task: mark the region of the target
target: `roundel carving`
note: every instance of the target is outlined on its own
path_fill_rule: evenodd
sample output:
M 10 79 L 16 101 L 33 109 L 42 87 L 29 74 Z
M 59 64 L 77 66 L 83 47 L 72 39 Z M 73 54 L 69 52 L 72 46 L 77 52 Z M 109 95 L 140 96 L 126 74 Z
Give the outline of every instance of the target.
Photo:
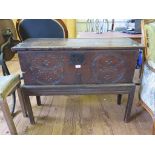
M 92 63 L 93 72 L 93 76 L 97 84 L 98 83 L 113 83 L 122 82 L 124 77 L 125 71 L 125 66 L 124 68 L 125 62 L 120 55 L 109 55 L 111 54 L 106 55 L 98 54 L 94 59 Z
M 35 79 L 33 80 L 35 80 L 37 84 L 58 84 L 63 80 L 64 76 L 63 63 L 63 59 L 60 57 L 50 57 L 48 58 L 43 56 L 39 56 L 34 59 L 33 58 L 32 66 L 30 68 L 31 73 Z

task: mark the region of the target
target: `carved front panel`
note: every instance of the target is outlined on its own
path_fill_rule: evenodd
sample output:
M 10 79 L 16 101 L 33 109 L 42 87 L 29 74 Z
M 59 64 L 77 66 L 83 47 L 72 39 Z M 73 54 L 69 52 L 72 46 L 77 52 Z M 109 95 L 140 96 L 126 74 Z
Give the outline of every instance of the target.
M 92 62 L 93 75 L 95 80 L 102 83 L 102 81 L 110 82 L 114 83 L 125 80 L 126 79 L 123 79 L 125 75 L 127 70 L 126 68 L 127 66 L 124 59 L 122 58 L 124 57 L 119 54 L 115 55 L 108 54 L 104 54 L 104 57 L 102 54 L 98 54 L 94 59 Z
M 19 53 L 20 61 L 24 79 L 25 84 L 40 85 L 44 85 L 73 84 L 94 84 L 123 83 L 127 83 L 132 82 L 133 75 L 137 57 L 137 51 L 127 50 L 126 51 L 122 50 L 83 50 L 69 51 L 64 51 L 27 51 Z

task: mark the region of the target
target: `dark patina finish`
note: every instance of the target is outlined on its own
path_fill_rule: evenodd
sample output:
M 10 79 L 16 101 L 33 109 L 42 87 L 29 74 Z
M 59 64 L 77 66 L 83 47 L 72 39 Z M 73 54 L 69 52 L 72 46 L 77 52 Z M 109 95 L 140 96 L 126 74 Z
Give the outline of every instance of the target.
M 23 94 L 27 96 L 36 95 L 42 95 L 81 94 L 97 94 L 102 93 L 129 94 L 129 97 L 126 109 L 124 120 L 128 121 L 134 96 L 135 86 L 136 85 L 132 82 L 137 58 L 139 49 L 143 49 L 142 45 L 132 40 L 127 38 L 105 39 L 49 39 L 42 38 L 38 39 L 28 39 L 25 41 L 12 48 L 13 51 L 17 51 L 19 55 L 19 58 L 24 80 L 23 90 Z M 120 105 L 121 96 L 119 95 L 118 101 Z M 28 97 L 25 98 L 29 104 Z

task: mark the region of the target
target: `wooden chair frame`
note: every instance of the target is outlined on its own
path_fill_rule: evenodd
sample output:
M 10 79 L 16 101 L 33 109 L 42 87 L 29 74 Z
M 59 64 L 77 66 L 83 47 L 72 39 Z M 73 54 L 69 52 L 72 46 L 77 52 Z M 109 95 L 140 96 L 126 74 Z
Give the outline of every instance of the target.
M 11 115 L 8 105 L 6 97 L 5 99 L 0 98 L 0 106 L 2 111 L 7 124 L 10 132 L 11 134 L 16 135 L 17 133 L 17 131 Z M 8 96 L 17 89 L 19 99 L 19 103 L 20 103 L 23 115 L 25 117 L 27 116 L 27 112 L 23 98 L 23 97 L 22 93 L 23 94 L 20 87 L 20 80 L 19 83 L 11 90 L 10 91 Z
M 145 26 L 146 25 L 150 23 L 155 22 L 155 19 L 145 19 L 143 20 L 142 20 L 141 24 L 142 34 L 142 38 L 143 38 L 142 42 L 146 48 L 145 47 L 144 56 L 144 62 L 146 62 L 145 64 L 147 64 L 146 60 L 147 62 L 147 53 L 148 55 L 147 47 L 149 46 L 148 41 L 148 35 L 144 28 Z M 140 102 L 141 104 L 151 116 L 153 120 L 153 125 L 152 134 L 155 135 L 155 113 L 153 113 L 153 111 L 146 105 L 148 104 L 146 104 L 141 100 Z M 148 66 L 151 71 L 155 72 L 155 68 L 154 70 L 151 66 Z
M 13 21 L 9 20 L 3 20 L 1 21 L 0 19 L 0 25 L 2 29 L 0 37 L 1 37 L 2 44 L 0 46 L 0 65 L 2 68 L 3 75 L 10 75 L 10 72 L 7 66 L 6 61 L 10 61 L 14 56 L 15 54 L 16 53 L 11 51 L 11 47 L 15 46 L 18 42 L 19 44 L 19 40 L 17 40 L 17 36 L 15 31 L 16 31 L 14 26 Z M 12 108 L 10 109 L 12 114 L 13 116 L 14 114 L 16 102 L 16 95 L 14 91 L 12 94 Z M 12 28 L 7 28 L 7 26 L 9 26 Z

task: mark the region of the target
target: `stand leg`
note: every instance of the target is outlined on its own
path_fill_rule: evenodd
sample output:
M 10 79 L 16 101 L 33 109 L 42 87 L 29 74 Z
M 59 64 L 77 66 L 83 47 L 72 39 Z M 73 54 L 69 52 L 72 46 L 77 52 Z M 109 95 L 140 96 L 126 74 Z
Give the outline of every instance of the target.
M 28 116 L 26 106 L 26 104 L 24 100 L 22 92 L 20 88 L 17 88 L 17 89 L 19 100 L 21 106 L 22 112 L 24 117 L 27 117 Z
M 23 95 L 25 102 L 26 107 L 30 121 L 31 124 L 35 124 L 35 122 L 32 109 L 30 101 L 29 96 L 23 93 Z
M 117 99 L 117 104 L 120 105 L 121 104 L 122 94 L 118 94 Z
M 41 101 L 40 96 L 36 96 L 37 104 L 39 106 L 41 106 Z
M 129 120 L 130 115 L 133 102 L 135 91 L 135 87 L 134 85 L 131 91 L 128 96 L 128 101 L 125 112 L 124 121 L 127 123 Z

